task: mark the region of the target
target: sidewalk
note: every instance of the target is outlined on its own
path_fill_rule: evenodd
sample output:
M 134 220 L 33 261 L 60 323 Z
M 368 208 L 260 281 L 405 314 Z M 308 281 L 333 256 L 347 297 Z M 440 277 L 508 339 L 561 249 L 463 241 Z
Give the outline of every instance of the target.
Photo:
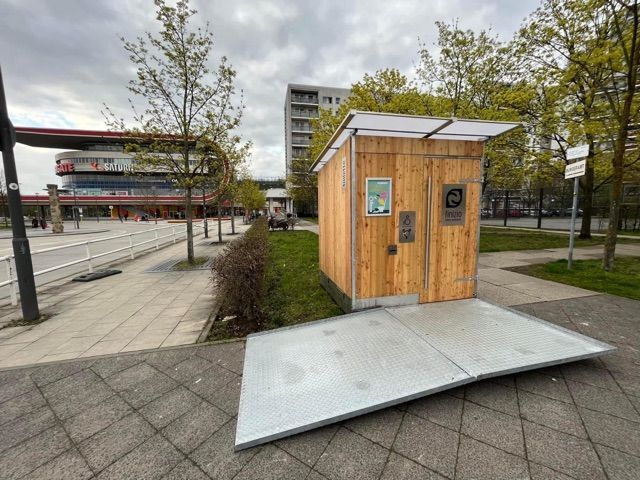
M 208 319 L 213 307 L 213 293 L 208 269 L 184 272 L 149 273 L 145 271 L 171 259 L 183 259 L 186 255 L 186 243 L 182 241 L 174 245 L 115 266 L 123 273 L 88 283 L 61 281 L 50 284 L 40 290 L 39 299 L 41 310 L 53 317 L 35 326 L 8 327 L 0 330 L 0 368 L 154 348 L 195 343 Z M 194 239 L 196 256 L 215 256 L 224 247 L 210 244 L 218 237 L 213 232 L 206 241 L 201 234 Z M 20 316 L 19 307 L 5 307 L 3 318 Z M 237 224 L 236 232 L 244 231 L 247 227 Z M 225 234 L 226 241 L 233 238 Z

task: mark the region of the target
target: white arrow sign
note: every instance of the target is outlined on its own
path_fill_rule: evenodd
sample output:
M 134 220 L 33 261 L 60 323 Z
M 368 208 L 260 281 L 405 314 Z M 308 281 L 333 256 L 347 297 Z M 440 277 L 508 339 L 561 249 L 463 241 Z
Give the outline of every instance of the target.
M 567 160 L 571 160 L 588 157 L 589 151 L 589 145 L 579 145 L 579 146 L 568 148 L 566 152 L 566 156 Z

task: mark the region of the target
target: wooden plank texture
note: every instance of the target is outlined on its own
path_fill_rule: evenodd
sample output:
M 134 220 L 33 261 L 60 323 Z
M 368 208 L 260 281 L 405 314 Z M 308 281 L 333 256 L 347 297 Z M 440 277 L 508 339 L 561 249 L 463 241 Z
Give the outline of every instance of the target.
M 347 140 L 318 174 L 318 192 L 319 226 L 320 235 L 319 242 L 319 264 L 322 272 L 350 297 L 352 296 L 351 287 L 351 214 L 350 145 Z M 343 169 L 343 160 L 345 169 L 346 181 L 346 187 L 342 187 Z

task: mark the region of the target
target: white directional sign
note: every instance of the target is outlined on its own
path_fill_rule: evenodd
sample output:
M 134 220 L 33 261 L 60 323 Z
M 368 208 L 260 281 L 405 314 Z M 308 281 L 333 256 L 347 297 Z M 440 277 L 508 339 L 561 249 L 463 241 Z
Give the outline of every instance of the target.
M 565 179 L 568 179 L 578 177 L 585 175 L 586 169 L 586 160 L 582 160 L 577 162 L 567 165 L 565 169 Z
M 580 145 L 575 147 L 569 148 L 567 149 L 566 156 L 567 160 L 572 160 L 587 157 L 589 152 L 589 145 Z

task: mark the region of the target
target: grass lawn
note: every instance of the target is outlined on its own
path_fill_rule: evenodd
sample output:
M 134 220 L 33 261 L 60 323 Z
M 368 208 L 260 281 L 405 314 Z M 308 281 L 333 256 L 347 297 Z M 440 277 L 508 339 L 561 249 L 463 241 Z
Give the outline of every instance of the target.
M 527 250 L 568 247 L 569 243 L 569 235 L 565 234 L 556 234 L 541 232 L 510 229 L 504 229 L 487 227 L 483 226 L 481 229 L 480 242 L 480 252 L 496 252 L 514 250 Z M 604 244 L 605 237 L 593 237 L 589 240 L 583 240 L 578 238 L 576 233 L 576 247 L 581 247 Z M 636 242 L 636 240 L 628 239 L 617 239 L 621 243 Z
M 515 267 L 510 270 L 540 278 L 591 290 L 625 297 L 640 300 L 640 258 L 634 257 L 616 257 L 613 272 L 606 272 L 601 267 L 601 260 L 580 260 L 574 261 L 572 270 L 567 270 L 567 260 L 562 260 L 541 264 Z
M 267 271 L 266 286 L 265 312 L 268 318 L 265 328 L 275 328 L 339 315 L 343 313 L 320 284 L 319 280 L 318 247 L 318 235 L 307 231 L 277 231 L 269 233 L 270 257 L 270 264 Z

